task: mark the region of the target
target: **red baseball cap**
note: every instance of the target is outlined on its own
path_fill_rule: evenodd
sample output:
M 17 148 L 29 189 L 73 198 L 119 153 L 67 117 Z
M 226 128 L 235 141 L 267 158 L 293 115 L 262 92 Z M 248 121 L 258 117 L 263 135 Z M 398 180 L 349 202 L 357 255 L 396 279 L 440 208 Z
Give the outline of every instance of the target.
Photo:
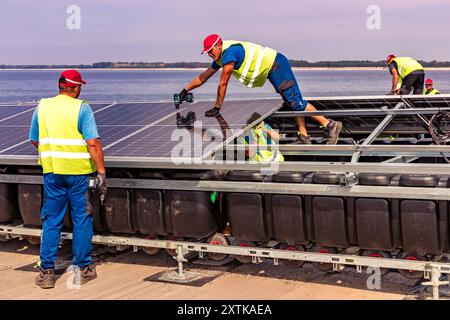
M 201 54 L 202 54 L 211 50 L 217 43 L 221 43 L 222 42 L 222 38 L 219 35 L 215 34 L 211 34 L 206 37 L 203 42 L 203 50 Z
M 86 84 L 86 81 L 83 80 L 81 74 L 76 70 L 71 69 L 73 70 L 65 70 L 65 71 L 61 73 L 59 83 L 61 86 L 68 87 L 75 87 L 81 85 L 79 86 Z
M 426 78 L 425 85 L 433 85 L 433 80 L 431 79 L 427 79 Z
M 393 54 L 391 54 L 387 56 L 386 60 L 388 63 L 393 59 L 397 57 Z

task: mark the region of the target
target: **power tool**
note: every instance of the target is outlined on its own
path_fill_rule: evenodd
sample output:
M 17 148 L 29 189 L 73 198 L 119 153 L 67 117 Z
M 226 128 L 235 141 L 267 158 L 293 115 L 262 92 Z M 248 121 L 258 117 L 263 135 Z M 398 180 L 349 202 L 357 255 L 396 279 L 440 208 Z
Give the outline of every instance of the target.
M 174 103 L 177 110 L 178 110 L 180 105 L 185 101 L 189 103 L 192 103 L 194 100 L 193 93 L 190 93 L 190 92 L 186 94 L 183 99 L 181 99 L 180 94 L 174 94 Z

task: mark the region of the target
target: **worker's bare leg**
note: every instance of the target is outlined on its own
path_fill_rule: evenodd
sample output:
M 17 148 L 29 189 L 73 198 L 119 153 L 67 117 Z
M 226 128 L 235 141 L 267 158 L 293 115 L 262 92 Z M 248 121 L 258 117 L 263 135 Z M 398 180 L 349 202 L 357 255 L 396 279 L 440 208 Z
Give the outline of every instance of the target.
M 342 123 L 337 121 L 333 121 L 323 116 L 312 116 L 312 118 L 322 126 L 326 129 L 327 144 L 336 144 L 339 137 L 339 134 L 342 128 Z M 296 119 L 297 125 L 299 128 L 299 132 L 306 135 L 306 130 L 305 121 L 303 117 L 297 117 L 301 119 Z M 318 111 L 315 107 L 308 103 L 304 111 Z M 303 127 L 305 133 L 301 132 Z
M 312 120 L 313 119 L 317 122 L 323 127 L 325 127 L 329 124 L 330 120 L 323 116 L 312 116 Z M 317 111 L 317 109 L 309 103 L 308 102 L 306 109 L 305 107 L 305 111 Z
M 301 135 L 308 136 L 304 117 L 298 116 L 296 116 L 295 119 L 298 129 L 298 134 L 303 134 Z

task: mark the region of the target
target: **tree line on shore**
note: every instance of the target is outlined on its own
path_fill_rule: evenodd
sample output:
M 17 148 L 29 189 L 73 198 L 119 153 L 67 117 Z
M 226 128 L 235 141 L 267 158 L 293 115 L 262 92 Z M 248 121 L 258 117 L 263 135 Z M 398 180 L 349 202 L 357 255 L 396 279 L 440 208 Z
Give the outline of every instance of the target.
M 98 62 L 91 64 L 69 65 L 0 65 L 0 69 L 67 69 L 71 68 L 78 69 L 105 69 L 110 68 L 117 69 L 134 68 L 145 69 L 184 68 L 188 69 L 195 68 L 205 68 L 211 65 L 209 63 L 197 62 L 175 62 L 171 63 L 157 62 Z M 307 68 L 349 68 L 353 67 L 370 68 L 379 68 L 386 67 L 385 61 L 353 60 L 331 61 L 326 61 L 310 62 L 303 60 L 290 60 L 292 67 Z M 419 61 L 425 68 L 439 68 L 450 67 L 450 61 L 434 61 Z

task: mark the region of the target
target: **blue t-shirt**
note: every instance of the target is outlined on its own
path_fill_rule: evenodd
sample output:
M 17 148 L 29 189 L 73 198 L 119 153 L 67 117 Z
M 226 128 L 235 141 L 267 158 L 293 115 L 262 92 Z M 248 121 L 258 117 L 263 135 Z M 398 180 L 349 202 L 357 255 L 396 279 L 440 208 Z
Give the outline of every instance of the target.
M 222 65 L 225 65 L 231 62 L 235 63 L 234 69 L 237 70 L 240 68 L 245 58 L 245 51 L 244 47 L 240 44 L 236 44 L 231 46 L 222 52 Z M 215 61 L 214 61 L 211 66 L 213 69 L 218 70 L 222 67 L 218 65 Z
M 83 139 L 87 141 L 95 138 L 99 138 L 99 136 L 94 116 L 93 112 L 89 104 L 83 103 L 80 109 L 78 121 L 78 131 L 83 135 Z M 34 112 L 32 117 L 29 135 L 30 140 L 37 142 L 39 141 L 38 113 L 38 107 Z

